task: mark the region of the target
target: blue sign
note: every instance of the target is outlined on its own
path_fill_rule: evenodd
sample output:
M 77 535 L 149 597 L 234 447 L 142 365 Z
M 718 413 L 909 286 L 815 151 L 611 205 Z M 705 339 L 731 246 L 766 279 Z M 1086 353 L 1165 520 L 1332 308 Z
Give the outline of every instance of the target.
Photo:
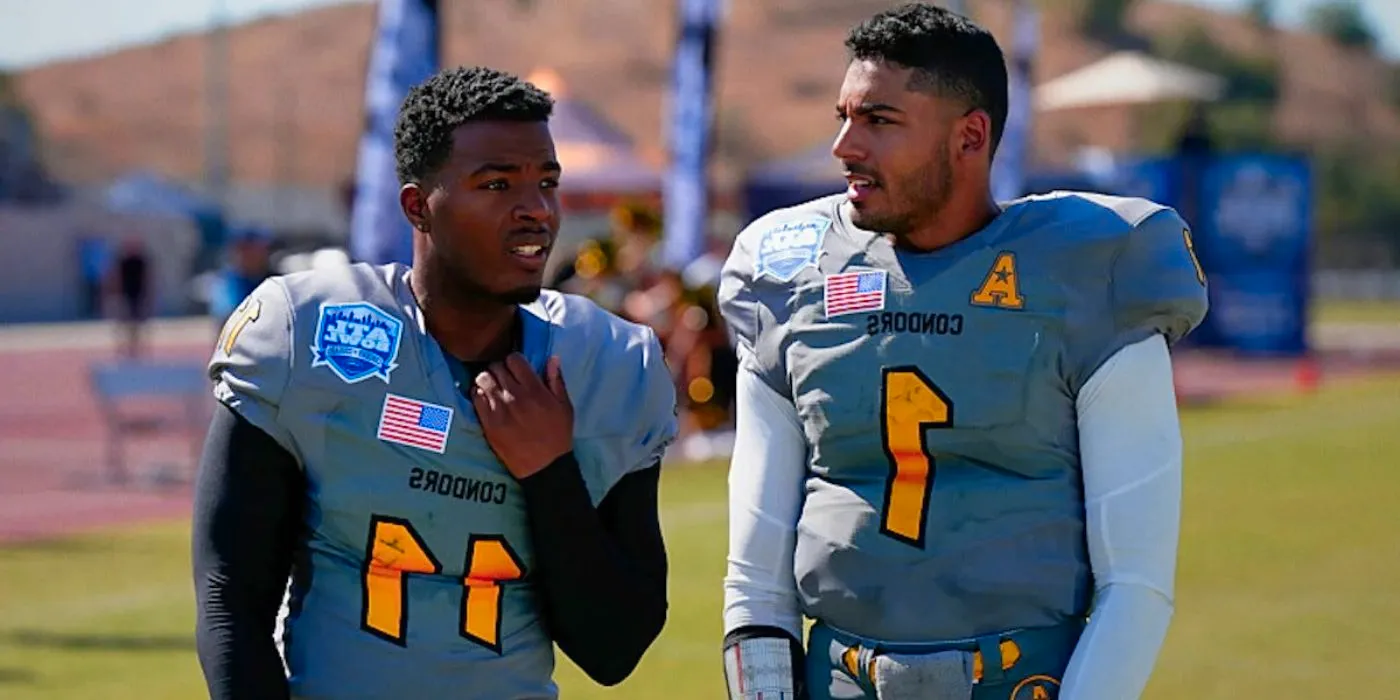
M 708 201 L 707 169 L 709 158 L 715 37 L 722 12 L 720 0 L 679 0 L 681 35 L 675 49 L 670 126 L 671 166 L 664 184 L 664 208 L 663 258 L 669 266 L 679 269 L 701 256 L 705 248 Z
M 1307 353 L 1307 320 L 1310 295 L 1310 255 L 1313 208 L 1310 166 L 1305 159 L 1283 155 L 1241 154 L 1218 157 L 1206 164 L 1200 176 L 1194 233 L 1197 251 L 1209 280 L 1211 309 L 1193 339 L 1196 345 L 1231 349 L 1245 355 L 1295 356 Z
M 1201 189 L 1202 220 L 1195 223 L 1199 238 L 1205 238 L 1202 255 L 1218 267 L 1229 270 L 1295 272 L 1308 264 L 1312 213 L 1310 173 L 1305 161 L 1281 156 L 1243 156 L 1220 159 L 1205 171 Z
M 382 0 L 379 4 L 378 28 L 372 46 L 365 86 L 365 121 L 359 144 L 349 242 L 354 259 L 378 264 L 392 262 L 408 264 L 412 262 L 412 229 L 399 206 L 400 183 L 396 174 L 393 144 L 395 124 L 401 103 L 412 86 L 429 78 L 438 70 L 439 0 Z
M 1193 344 L 1200 347 L 1228 348 L 1243 355 L 1286 356 L 1305 354 L 1307 348 L 1306 337 L 1308 310 L 1308 275 L 1294 276 L 1274 271 L 1236 272 L 1208 273 L 1210 309 L 1202 325 L 1192 334 Z

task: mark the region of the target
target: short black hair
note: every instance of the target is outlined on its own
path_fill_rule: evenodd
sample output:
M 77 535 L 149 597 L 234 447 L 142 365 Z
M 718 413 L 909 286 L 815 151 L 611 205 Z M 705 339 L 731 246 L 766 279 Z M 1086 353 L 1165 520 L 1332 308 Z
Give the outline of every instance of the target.
M 467 122 L 488 121 L 539 122 L 549 120 L 555 103 L 548 93 L 515 75 L 487 67 L 475 66 L 445 69 L 410 89 L 403 102 L 395 125 L 394 140 L 397 176 L 401 183 L 417 182 L 429 176 L 445 163 L 451 151 L 452 132 Z
M 1008 112 L 1008 79 L 1004 55 L 991 33 L 965 17 L 940 7 L 922 2 L 906 4 L 880 13 L 849 31 L 845 44 L 852 60 L 870 60 L 891 63 L 915 70 L 910 88 L 965 100 L 969 107 L 987 111 L 992 123 L 992 148 L 994 152 L 1001 139 Z

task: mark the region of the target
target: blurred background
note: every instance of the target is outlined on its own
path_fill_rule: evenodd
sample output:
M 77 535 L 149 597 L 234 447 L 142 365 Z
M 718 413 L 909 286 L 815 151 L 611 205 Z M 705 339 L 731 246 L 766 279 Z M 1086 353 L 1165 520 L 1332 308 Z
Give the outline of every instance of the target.
M 555 95 L 565 221 L 548 280 L 658 330 L 682 401 L 682 437 L 668 457 L 662 511 L 673 563 L 671 623 L 634 677 L 616 689 L 596 689 L 560 657 L 565 698 L 722 698 L 718 653 L 725 532 L 724 503 L 735 357 L 714 303 L 714 283 L 736 232 L 765 211 L 845 189 L 830 147 L 847 28 L 893 3 L 882 0 L 107 0 L 0 1 L 0 698 L 198 698 L 187 540 L 189 485 L 211 399 L 201 371 L 223 319 L 266 276 L 357 260 L 407 260 L 406 230 L 393 199 L 390 125 L 405 88 L 442 66 L 482 63 L 526 76 Z M 1391 0 L 967 0 L 948 2 L 997 34 L 1012 68 L 1012 114 L 994 177 L 1000 198 L 1071 188 L 1150 197 L 1176 206 L 1194 227 L 1196 248 L 1211 280 L 1211 311 L 1204 325 L 1174 352 L 1186 436 L 1187 488 L 1176 620 L 1148 698 L 1400 697 L 1400 547 L 1400 268 L 1400 4 Z

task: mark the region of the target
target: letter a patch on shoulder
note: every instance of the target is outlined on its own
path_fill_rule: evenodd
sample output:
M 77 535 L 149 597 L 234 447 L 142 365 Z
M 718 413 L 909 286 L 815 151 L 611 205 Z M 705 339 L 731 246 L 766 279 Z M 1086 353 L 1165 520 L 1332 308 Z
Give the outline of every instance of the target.
M 1024 308 L 1024 299 L 1020 293 L 1015 253 L 1004 251 L 997 255 L 992 267 L 981 284 L 973 293 L 970 300 L 971 305 L 1017 310 Z

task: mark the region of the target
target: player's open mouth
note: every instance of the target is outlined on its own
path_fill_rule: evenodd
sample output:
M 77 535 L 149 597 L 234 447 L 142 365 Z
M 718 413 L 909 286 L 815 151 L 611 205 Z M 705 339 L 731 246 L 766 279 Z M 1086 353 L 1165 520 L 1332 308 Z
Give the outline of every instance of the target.
M 514 246 L 509 249 L 510 256 L 517 262 L 528 269 L 535 270 L 543 269 L 549 253 L 549 246 L 538 244 L 524 244 Z
M 846 194 L 848 199 L 854 201 L 858 201 L 868 196 L 868 195 L 879 186 L 873 179 L 863 176 L 847 174 L 846 178 L 848 185 Z

